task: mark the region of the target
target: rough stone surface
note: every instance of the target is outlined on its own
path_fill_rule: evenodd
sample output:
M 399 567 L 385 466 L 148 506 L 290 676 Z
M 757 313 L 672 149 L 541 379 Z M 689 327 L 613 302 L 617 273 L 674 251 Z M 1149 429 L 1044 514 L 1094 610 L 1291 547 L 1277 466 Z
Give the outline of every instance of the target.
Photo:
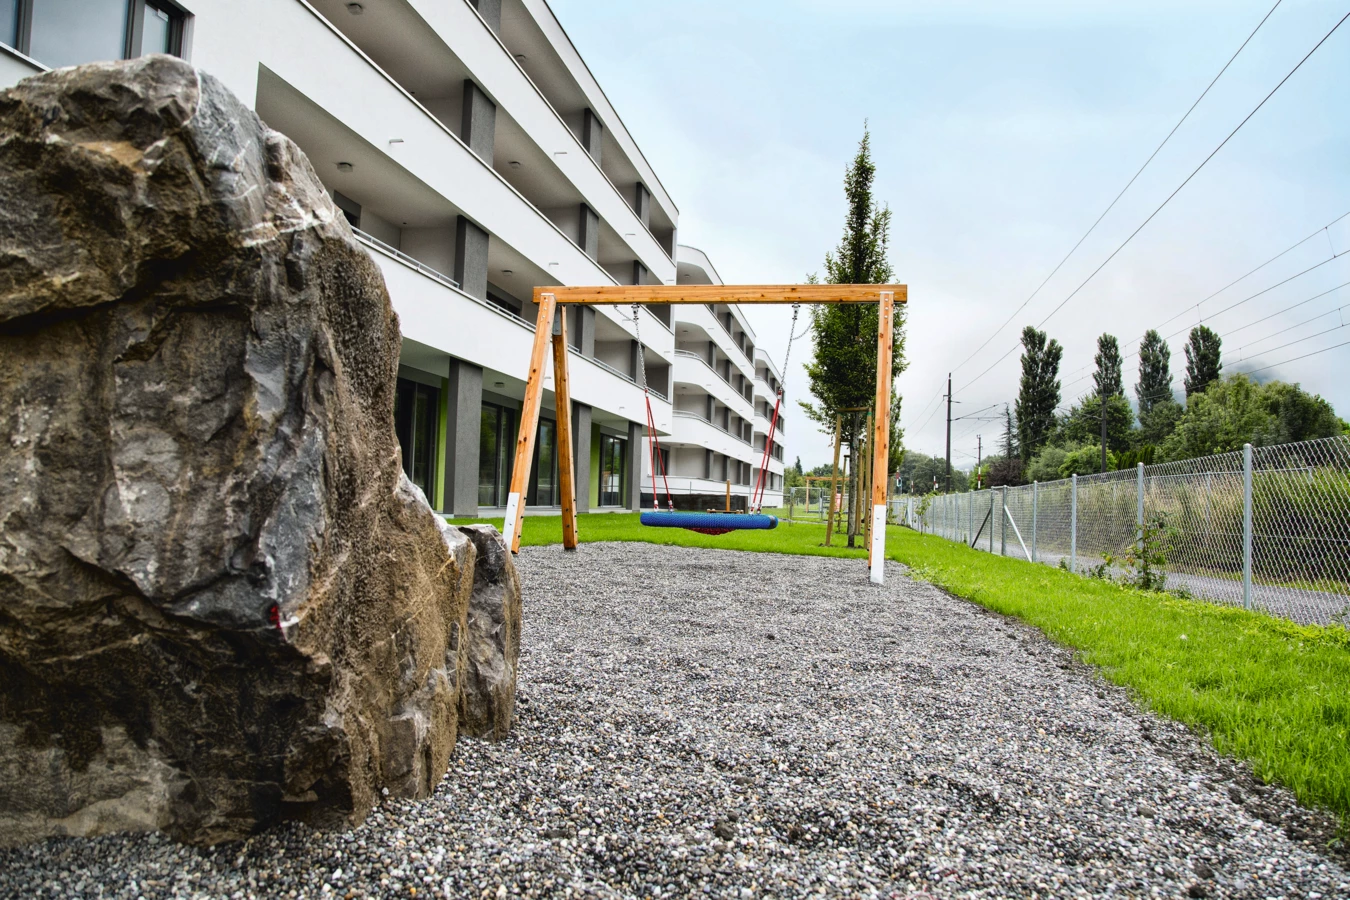
M 890 563 L 884 588 L 867 583 L 863 561 L 627 544 L 584 544 L 573 554 L 556 547 L 525 547 L 516 561 L 530 601 L 515 725 L 505 742 L 460 742 L 453 772 L 427 801 L 389 801 L 352 831 L 320 833 L 290 825 L 213 852 L 175 846 L 155 835 L 54 841 L 0 854 L 0 896 L 199 897 L 684 898 L 1350 897 L 1350 870 L 1325 851 L 1334 824 L 1215 752 L 1203 738 L 1139 709 L 1126 695 L 1032 629 L 909 579 Z
M 329 824 L 359 821 L 385 791 L 400 797 L 424 797 L 440 782 L 455 742 L 477 542 L 441 522 L 403 476 L 391 420 L 401 335 L 381 277 L 296 145 L 267 127 L 218 82 L 175 59 L 159 57 L 47 72 L 0 94 L 0 410 L 6 439 L 0 459 L 0 844 L 56 835 L 157 828 L 196 844 L 241 837 L 278 818 Z
M 459 530 L 471 540 L 478 554 L 466 626 L 466 669 L 459 701 L 459 725 L 469 735 L 503 739 L 508 732 L 514 708 L 521 635 L 521 587 L 513 561 L 499 532 L 491 525 L 461 526 Z

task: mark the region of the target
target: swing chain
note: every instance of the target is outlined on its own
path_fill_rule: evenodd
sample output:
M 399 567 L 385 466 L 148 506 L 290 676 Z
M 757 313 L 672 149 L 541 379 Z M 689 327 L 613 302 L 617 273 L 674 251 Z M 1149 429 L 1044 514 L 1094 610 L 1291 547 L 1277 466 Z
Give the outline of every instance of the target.
M 782 372 L 782 378 L 779 384 L 778 391 L 779 396 L 782 396 L 784 392 L 786 381 L 789 375 L 788 367 L 793 343 L 798 336 L 795 332 L 795 326 L 797 321 L 800 308 L 800 303 L 794 303 L 792 306 L 792 319 L 789 331 L 789 338 L 786 348 Z
M 635 338 L 637 342 L 637 350 L 639 385 L 647 394 L 648 390 L 647 380 L 645 374 L 645 351 L 641 341 L 639 321 L 639 310 L 641 306 L 637 303 L 632 303 L 632 309 Z

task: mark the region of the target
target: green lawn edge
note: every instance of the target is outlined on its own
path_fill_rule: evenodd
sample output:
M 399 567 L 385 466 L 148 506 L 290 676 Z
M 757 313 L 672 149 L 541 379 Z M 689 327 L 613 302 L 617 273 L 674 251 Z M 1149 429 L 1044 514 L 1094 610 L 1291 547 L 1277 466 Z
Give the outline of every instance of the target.
M 1340 818 L 1343 833 L 1350 822 L 1350 631 L 1340 627 L 1302 626 L 1260 613 L 1139 590 L 1047 566 L 993 555 L 949 540 L 890 525 L 887 532 L 887 556 L 909 567 L 914 575 L 953 594 L 1036 627 L 1053 641 L 1072 649 L 1110 681 L 1128 689 L 1140 705 L 1205 732 L 1220 752 L 1249 762 L 1258 778 L 1290 787 L 1303 805 L 1328 809 Z M 773 531 L 745 531 L 715 537 L 682 530 L 642 527 L 633 513 L 580 515 L 578 528 L 582 543 L 617 541 L 861 559 L 865 549 L 823 545 L 824 524 L 783 522 Z M 561 543 L 560 516 L 529 516 L 523 521 L 522 546 Z M 503 520 L 479 519 L 499 527 Z

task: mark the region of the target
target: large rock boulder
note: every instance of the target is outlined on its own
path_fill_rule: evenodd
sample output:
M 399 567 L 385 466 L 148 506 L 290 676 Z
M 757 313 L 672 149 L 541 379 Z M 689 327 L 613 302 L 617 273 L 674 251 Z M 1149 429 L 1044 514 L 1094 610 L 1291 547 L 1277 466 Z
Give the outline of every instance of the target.
M 401 334 L 380 275 L 296 145 L 267 127 L 218 82 L 175 59 L 158 57 L 44 73 L 0 94 L 0 409 L 5 435 L 0 470 L 0 843 L 127 829 L 162 829 L 181 840 L 204 843 L 237 838 L 282 817 L 334 825 L 361 819 L 385 790 L 404 797 L 427 796 L 447 768 L 462 708 L 472 731 L 499 736 L 509 723 L 519 636 L 519 590 L 510 559 L 488 535 L 449 529 L 403 475 L 391 419 Z M 478 561 L 486 559 L 480 602 L 500 606 L 504 581 L 515 597 L 505 642 L 470 622 Z M 471 670 L 477 694 L 462 693 Z

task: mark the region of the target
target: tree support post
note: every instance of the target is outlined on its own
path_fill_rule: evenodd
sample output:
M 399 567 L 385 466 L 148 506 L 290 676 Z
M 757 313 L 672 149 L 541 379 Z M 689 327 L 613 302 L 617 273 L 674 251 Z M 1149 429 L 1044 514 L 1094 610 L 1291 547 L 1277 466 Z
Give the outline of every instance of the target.
M 881 291 L 879 304 L 876 407 L 873 420 L 874 434 L 872 445 L 873 450 L 872 497 L 872 528 L 869 549 L 870 580 L 875 584 L 884 584 L 885 543 L 886 530 L 885 496 L 888 474 L 893 342 L 892 338 L 895 295 L 893 291 Z
M 836 499 L 836 494 L 841 447 L 842 425 L 842 414 L 836 414 L 836 423 L 832 472 L 830 482 L 830 490 L 826 532 L 825 537 L 825 546 L 830 546 L 835 523 Z

